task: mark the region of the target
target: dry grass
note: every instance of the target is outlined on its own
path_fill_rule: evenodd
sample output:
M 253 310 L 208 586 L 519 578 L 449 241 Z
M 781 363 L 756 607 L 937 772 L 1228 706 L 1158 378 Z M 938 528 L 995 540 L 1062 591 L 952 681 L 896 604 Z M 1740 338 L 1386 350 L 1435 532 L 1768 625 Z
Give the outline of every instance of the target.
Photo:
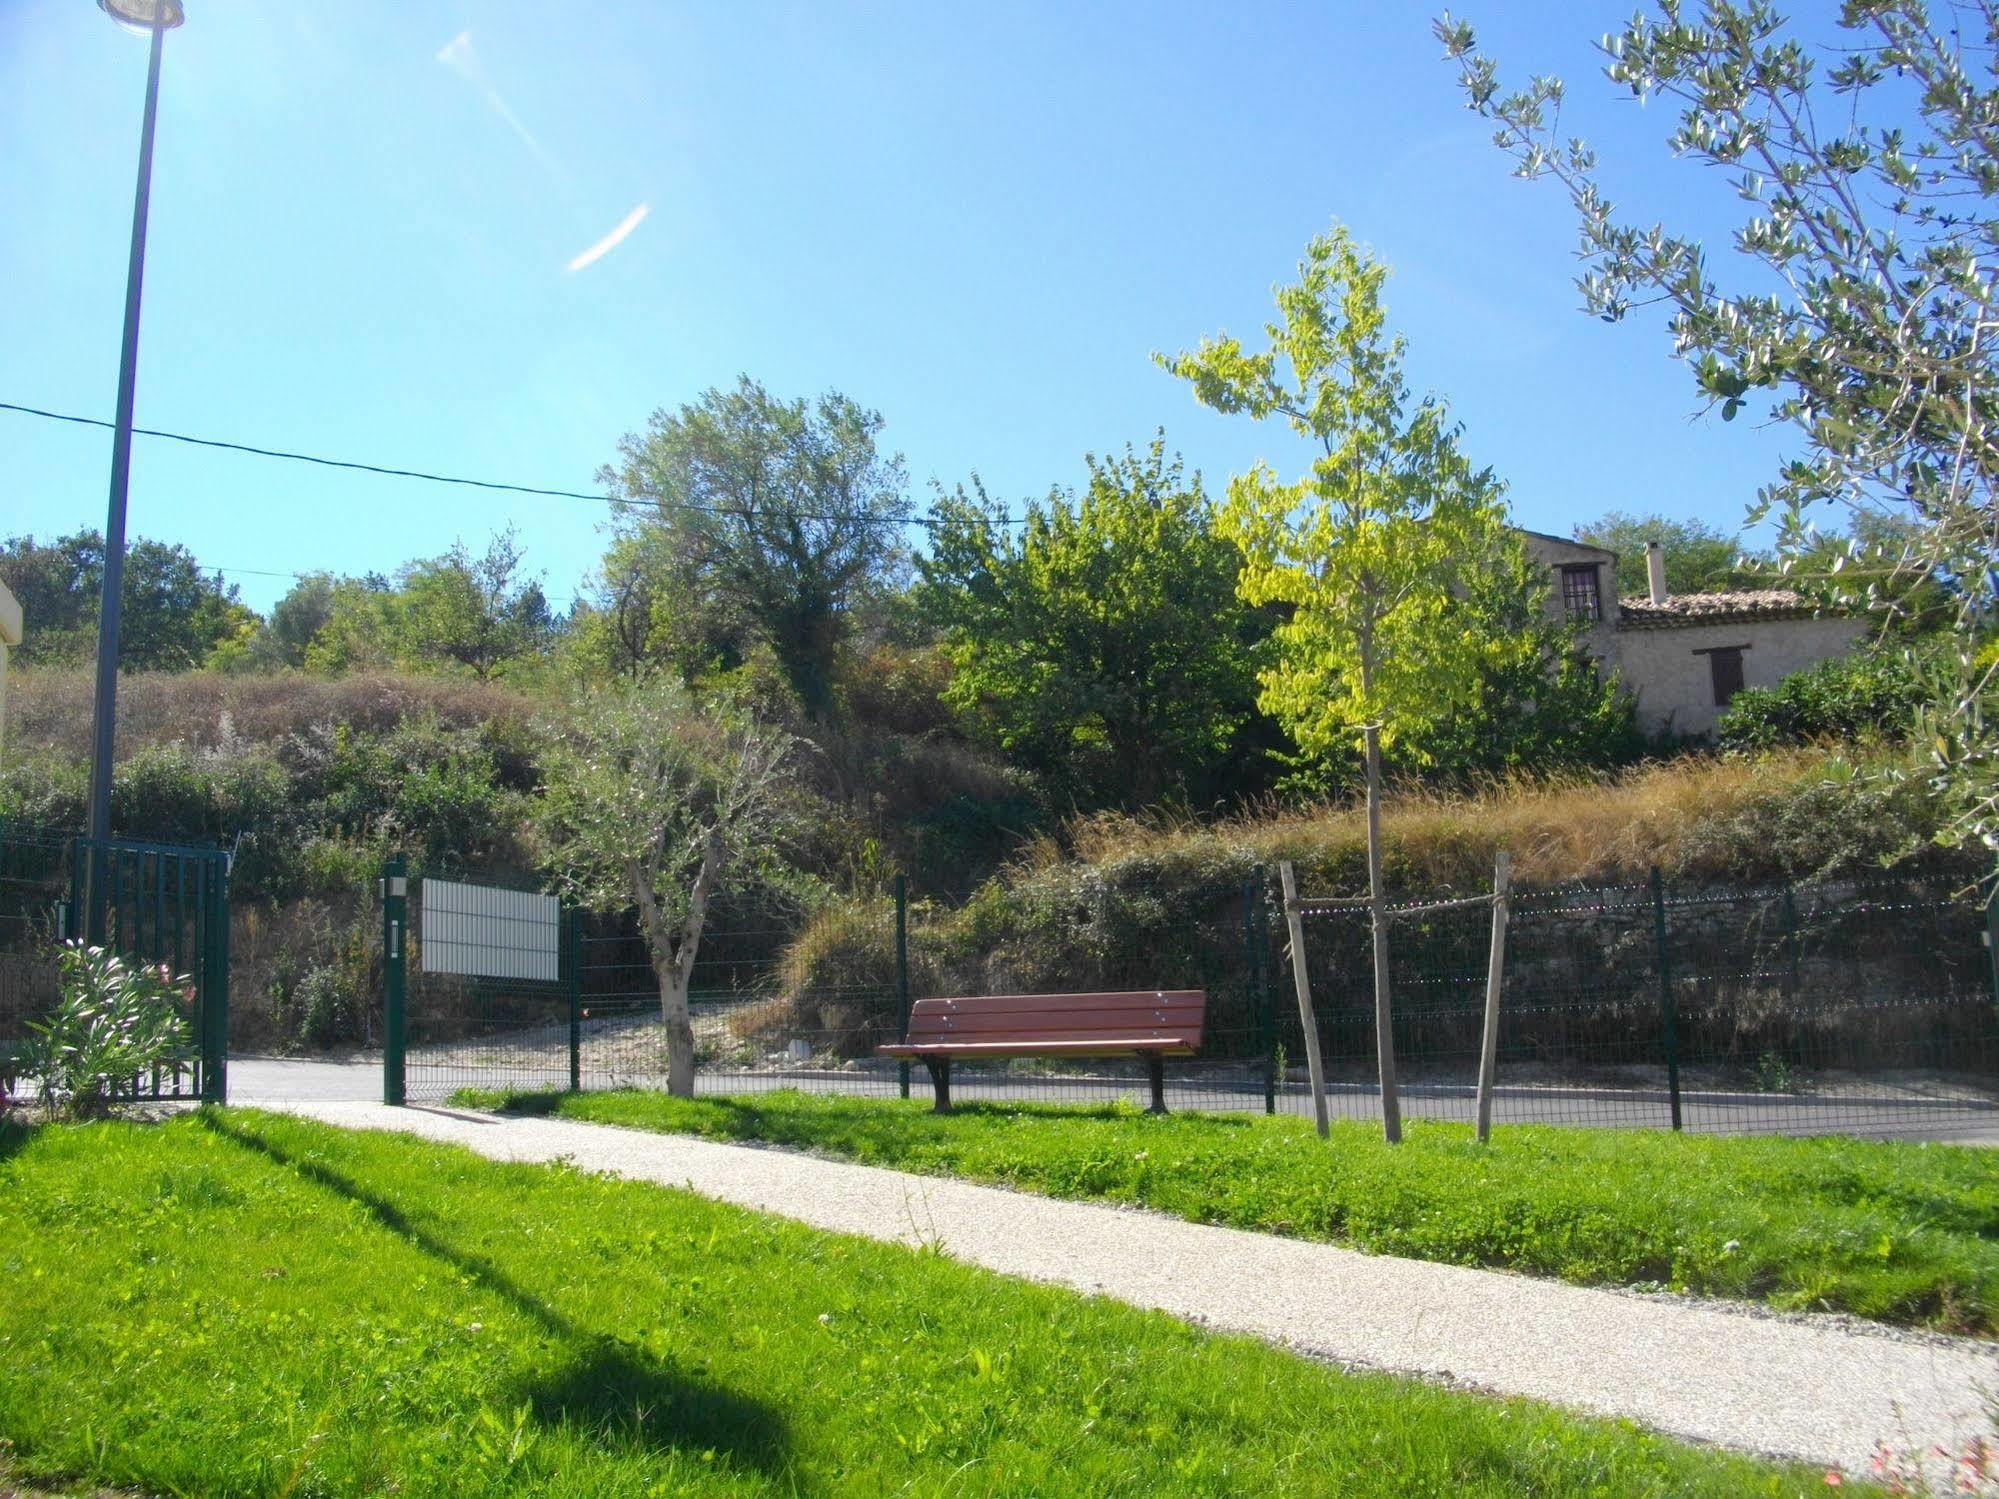
M 1728 835 L 1804 801 L 1838 797 L 1853 804 L 1843 821 L 1859 822 L 1868 799 L 1892 801 L 1913 817 L 1892 839 L 1870 838 L 1866 852 L 1834 837 L 1824 841 L 1830 860 L 1916 854 L 1929 833 L 1921 793 L 1828 749 L 1804 748 L 1754 758 L 1714 755 L 1649 764 L 1608 780 L 1579 777 L 1502 781 L 1463 793 L 1407 785 L 1394 789 L 1384 806 L 1383 825 L 1392 882 L 1412 888 L 1438 888 L 1486 879 L 1496 850 L 1509 850 L 1516 879 L 1525 883 L 1612 882 L 1642 876 L 1655 864 L 1672 876 L 1719 879 L 1804 874 L 1795 861 L 1811 853 L 1796 840 L 1732 845 Z M 1199 860 L 1225 848 L 1267 864 L 1286 859 L 1331 874 L 1360 858 L 1365 846 L 1364 806 L 1355 801 L 1300 809 L 1268 808 L 1211 823 L 1183 816 L 1103 814 L 1070 822 L 1060 839 L 1044 836 L 1029 845 L 1010 877 L 1018 883 L 1071 860 L 1106 868 L 1139 858 L 1166 864 Z M 1773 859 L 1790 867 L 1758 869 Z
M 532 700 L 504 687 L 460 679 L 384 673 L 325 679 L 295 675 L 230 675 L 141 673 L 120 678 L 117 738 L 125 753 L 145 745 L 179 743 L 198 749 L 213 749 L 229 738 L 271 744 L 325 723 L 370 732 L 389 731 L 411 718 L 432 714 L 446 727 L 466 727 L 529 717 Z M 91 678 L 87 672 L 54 669 L 22 672 L 11 681 L 8 699 L 9 743 L 21 750 L 44 748 L 79 758 L 89 753 Z

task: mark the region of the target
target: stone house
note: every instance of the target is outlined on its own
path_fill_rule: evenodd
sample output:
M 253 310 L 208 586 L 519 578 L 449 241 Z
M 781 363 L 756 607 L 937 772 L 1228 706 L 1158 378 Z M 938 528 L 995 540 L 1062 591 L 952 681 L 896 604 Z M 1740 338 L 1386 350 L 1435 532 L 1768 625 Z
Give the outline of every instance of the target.
M 1850 650 L 1868 633 L 1864 618 L 1826 613 L 1795 593 L 1779 589 L 1671 595 L 1665 589 L 1663 557 L 1657 542 L 1648 547 L 1648 577 L 1626 597 L 1620 593 L 1616 553 L 1561 537 L 1522 531 L 1529 555 L 1552 573 L 1546 607 L 1551 615 L 1583 624 L 1578 643 L 1606 670 L 1615 670 L 1634 699 L 1638 723 L 1648 733 L 1698 737 L 1710 733 L 1721 709 L 1743 687 L 1771 687 L 1793 673 Z

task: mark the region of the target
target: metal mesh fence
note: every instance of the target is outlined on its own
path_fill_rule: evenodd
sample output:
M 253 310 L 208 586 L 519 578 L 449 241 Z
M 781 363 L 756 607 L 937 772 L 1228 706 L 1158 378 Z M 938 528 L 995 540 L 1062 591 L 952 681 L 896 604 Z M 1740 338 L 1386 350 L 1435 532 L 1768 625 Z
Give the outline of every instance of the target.
M 1750 890 L 1675 890 L 1665 883 L 1516 892 L 1508 933 L 1494 1114 L 1495 1120 L 1794 1134 L 1999 1135 L 1999 1028 L 1982 903 L 1956 888 L 1884 879 Z M 1473 907 L 1399 918 L 1391 924 L 1392 995 L 1405 1116 L 1469 1121 L 1474 1110 L 1490 911 Z M 1311 917 L 1306 942 L 1334 1113 L 1378 1119 L 1369 928 L 1364 911 Z M 1308 1091 L 1294 1066 L 1285 1090 L 1287 1107 L 1308 1108 Z M 1294 1008 L 1279 1029 L 1295 1060 L 1299 1036 Z
M 1677 889 L 1663 882 L 1515 891 L 1508 930 L 1494 1120 L 1740 1132 L 1999 1137 L 1999 1019 L 1985 905 L 1951 885 L 1881 879 L 1750 890 Z M 905 1033 L 908 1002 L 930 996 L 1204 989 L 1208 1008 L 1200 1053 L 1165 1066 L 1170 1108 L 1311 1112 L 1277 881 L 1259 870 L 1200 879 L 1117 879 L 1086 870 L 982 895 L 955 909 L 883 896 L 798 932 L 727 918 L 706 934 L 690 988 L 699 1094 L 785 1089 L 931 1101 L 928 1072 L 876 1054 Z M 559 980 L 548 982 L 426 974 L 412 952 L 407 1068 L 412 1101 L 443 1100 L 459 1089 L 664 1088 L 667 1064 L 658 992 L 646 945 L 628 920 L 567 916 Z M 1390 946 L 1394 1028 L 1406 1118 L 1472 1120 L 1490 931 L 1487 907 L 1398 911 Z M 1370 933 L 1365 911 L 1314 912 L 1306 922 L 1307 962 L 1333 1114 L 1379 1118 Z M 955 1064 L 953 1101 L 1146 1102 L 1148 1071 L 1140 1059 L 1022 1057 Z

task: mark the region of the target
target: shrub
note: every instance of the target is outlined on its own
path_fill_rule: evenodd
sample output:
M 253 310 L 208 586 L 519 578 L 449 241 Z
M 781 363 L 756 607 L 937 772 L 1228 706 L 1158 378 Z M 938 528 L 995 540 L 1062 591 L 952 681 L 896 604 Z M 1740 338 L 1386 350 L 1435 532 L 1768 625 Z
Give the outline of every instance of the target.
M 83 825 L 87 796 L 87 768 L 85 762 L 50 752 L 31 752 L 0 765 L 0 821 L 18 826 L 65 831 Z
M 118 1086 L 187 1053 L 189 1033 L 182 1010 L 192 1001 L 188 978 L 172 979 L 165 970 L 133 966 L 108 949 L 70 943 L 60 953 L 61 995 L 48 1019 L 31 1023 L 22 1067 L 37 1077 L 42 1101 L 61 1117 L 89 1119 L 106 1112 Z
M 1749 689 L 1737 694 L 1716 722 L 1716 743 L 1727 749 L 1760 750 L 1821 740 L 1884 739 L 1898 743 L 1907 737 L 1918 710 L 1933 698 L 1932 680 L 1952 642 L 1938 639 L 1912 648 L 1875 647 L 1846 657 L 1835 657 L 1789 677 L 1775 687 Z

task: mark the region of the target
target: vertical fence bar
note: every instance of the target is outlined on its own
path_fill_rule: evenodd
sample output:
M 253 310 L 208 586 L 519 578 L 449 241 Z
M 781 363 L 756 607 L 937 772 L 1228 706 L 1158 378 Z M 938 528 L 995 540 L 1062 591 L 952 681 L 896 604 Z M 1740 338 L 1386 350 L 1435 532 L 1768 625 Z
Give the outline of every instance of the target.
M 405 1037 L 405 939 L 407 904 L 406 859 L 399 853 L 391 856 L 385 865 L 380 888 L 383 914 L 383 1038 L 384 1104 L 402 1107 L 406 1100 Z
M 895 913 L 895 951 L 898 1027 L 897 1042 L 907 1038 L 910 1014 L 910 993 L 908 976 L 907 927 L 907 883 L 905 875 L 897 873 L 894 883 Z M 898 1062 L 898 1091 L 902 1100 L 910 1097 L 911 1068 L 909 1061 L 904 1059 Z
M 227 1048 L 229 1003 L 230 941 L 229 854 L 218 851 L 213 857 L 213 884 L 210 911 L 214 927 L 214 970 L 201 1004 L 210 1042 L 202 1061 L 202 1101 L 218 1105 L 227 1103 Z
M 1995 1009 L 1999 1009 L 1999 877 L 1995 877 L 1993 887 L 1987 899 L 1985 909 L 1985 927 L 1983 938 L 1987 953 L 1992 997 Z
M 1650 885 L 1654 908 L 1656 953 L 1665 1057 L 1667 1068 L 1671 1128 L 1676 1132 L 1683 1126 L 1678 1053 L 1676 1005 L 1670 970 L 1667 917 L 1662 873 L 1656 865 L 1650 869 Z
M 573 1093 L 581 1091 L 581 1029 L 582 1011 L 581 960 L 582 946 L 581 911 L 573 909 L 568 912 L 567 928 L 569 961 L 568 972 L 568 1012 L 569 1090 Z
M 1248 998 L 1256 1009 L 1259 1046 L 1262 1054 L 1265 1114 L 1275 1114 L 1275 1074 L 1274 1019 L 1258 921 L 1258 895 L 1264 876 L 1263 866 L 1257 865 L 1243 887 L 1246 959 L 1248 974 Z

